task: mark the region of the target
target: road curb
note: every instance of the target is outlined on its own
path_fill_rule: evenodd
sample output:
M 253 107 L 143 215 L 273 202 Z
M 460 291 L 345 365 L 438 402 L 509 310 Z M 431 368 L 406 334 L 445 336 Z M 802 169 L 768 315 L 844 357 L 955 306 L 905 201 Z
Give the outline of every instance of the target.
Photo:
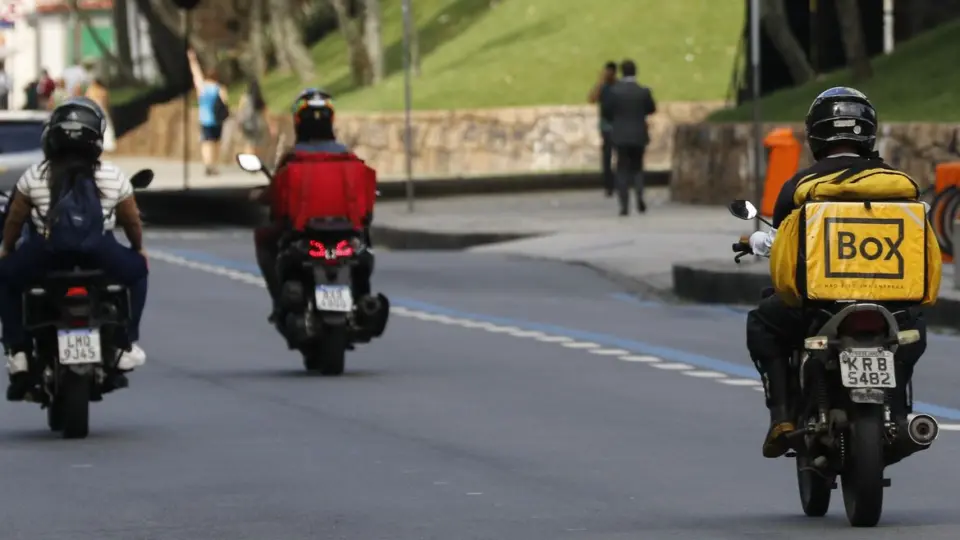
M 547 172 L 513 175 L 462 177 L 432 180 L 414 180 L 415 198 L 432 198 L 471 195 L 486 195 L 527 193 L 547 191 L 592 190 L 600 191 L 602 184 L 602 175 L 598 172 L 572 172 L 556 173 Z M 406 196 L 406 182 L 392 180 L 380 182 L 379 187 L 381 200 L 403 200 Z M 667 170 L 645 171 L 645 185 L 649 187 L 669 186 L 671 171 Z
M 705 304 L 756 304 L 760 299 L 761 290 L 772 285 L 769 275 L 765 270 L 768 264 L 766 260 L 759 262 L 744 262 L 738 266 L 724 260 L 709 260 L 689 263 L 673 264 L 673 292 L 680 299 Z M 928 325 L 960 329 L 960 299 L 941 296 L 935 305 L 922 308 Z
M 380 246 L 393 250 L 443 250 L 458 251 L 485 244 L 504 242 L 536 236 L 532 234 L 510 233 L 446 233 L 387 226 L 374 224 L 371 228 L 371 239 L 375 248 Z

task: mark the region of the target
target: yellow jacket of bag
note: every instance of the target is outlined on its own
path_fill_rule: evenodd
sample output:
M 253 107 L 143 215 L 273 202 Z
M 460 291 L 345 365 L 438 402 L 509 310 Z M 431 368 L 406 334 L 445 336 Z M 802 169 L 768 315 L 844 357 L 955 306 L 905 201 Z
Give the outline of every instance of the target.
M 891 169 L 875 166 L 865 159 L 863 165 L 835 171 L 813 173 L 799 178 L 794 196 L 795 210 L 780 224 L 771 250 L 770 261 L 771 276 L 777 293 L 790 305 L 800 305 L 804 300 L 819 301 L 851 300 L 934 304 L 938 296 L 941 277 L 941 253 L 936 238 L 926 216 L 926 208 L 919 200 L 920 189 L 908 175 Z

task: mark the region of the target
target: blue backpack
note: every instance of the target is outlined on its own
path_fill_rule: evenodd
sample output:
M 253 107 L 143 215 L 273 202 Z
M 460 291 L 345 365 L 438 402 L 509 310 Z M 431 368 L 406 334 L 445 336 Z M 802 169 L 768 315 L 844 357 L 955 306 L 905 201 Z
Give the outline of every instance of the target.
M 46 238 L 48 247 L 55 252 L 89 253 L 99 245 L 104 235 L 104 221 L 103 209 L 97 184 L 93 178 L 81 176 L 72 178 L 65 183 L 56 203 L 50 209 L 47 215 L 47 225 Z

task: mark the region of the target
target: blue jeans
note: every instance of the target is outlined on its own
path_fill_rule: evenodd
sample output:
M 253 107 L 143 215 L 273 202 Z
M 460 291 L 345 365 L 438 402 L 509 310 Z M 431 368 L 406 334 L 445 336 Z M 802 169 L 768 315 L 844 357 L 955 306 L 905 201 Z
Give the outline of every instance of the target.
M 0 321 L 3 327 L 3 344 L 12 351 L 23 350 L 27 345 L 27 336 L 23 324 L 23 292 L 30 285 L 37 282 L 38 278 L 49 272 L 68 267 L 79 260 L 68 255 L 56 254 L 48 250 L 42 238 L 33 234 L 12 253 L 0 260 Z M 148 271 L 145 257 L 119 243 L 110 231 L 92 254 L 81 256 L 85 265 L 102 270 L 110 278 L 118 281 L 130 289 L 131 309 L 131 322 L 127 330 L 128 339 L 132 342 L 139 340 L 139 329 L 147 295 Z

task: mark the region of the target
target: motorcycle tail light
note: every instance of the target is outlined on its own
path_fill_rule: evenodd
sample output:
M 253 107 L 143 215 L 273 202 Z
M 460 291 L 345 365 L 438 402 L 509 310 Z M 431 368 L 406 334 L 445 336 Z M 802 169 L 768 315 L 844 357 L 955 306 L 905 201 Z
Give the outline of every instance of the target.
M 863 311 L 852 313 L 845 318 L 841 324 L 839 330 L 843 334 L 853 334 L 876 333 L 884 332 L 887 327 L 887 322 L 881 313 L 874 311 Z

